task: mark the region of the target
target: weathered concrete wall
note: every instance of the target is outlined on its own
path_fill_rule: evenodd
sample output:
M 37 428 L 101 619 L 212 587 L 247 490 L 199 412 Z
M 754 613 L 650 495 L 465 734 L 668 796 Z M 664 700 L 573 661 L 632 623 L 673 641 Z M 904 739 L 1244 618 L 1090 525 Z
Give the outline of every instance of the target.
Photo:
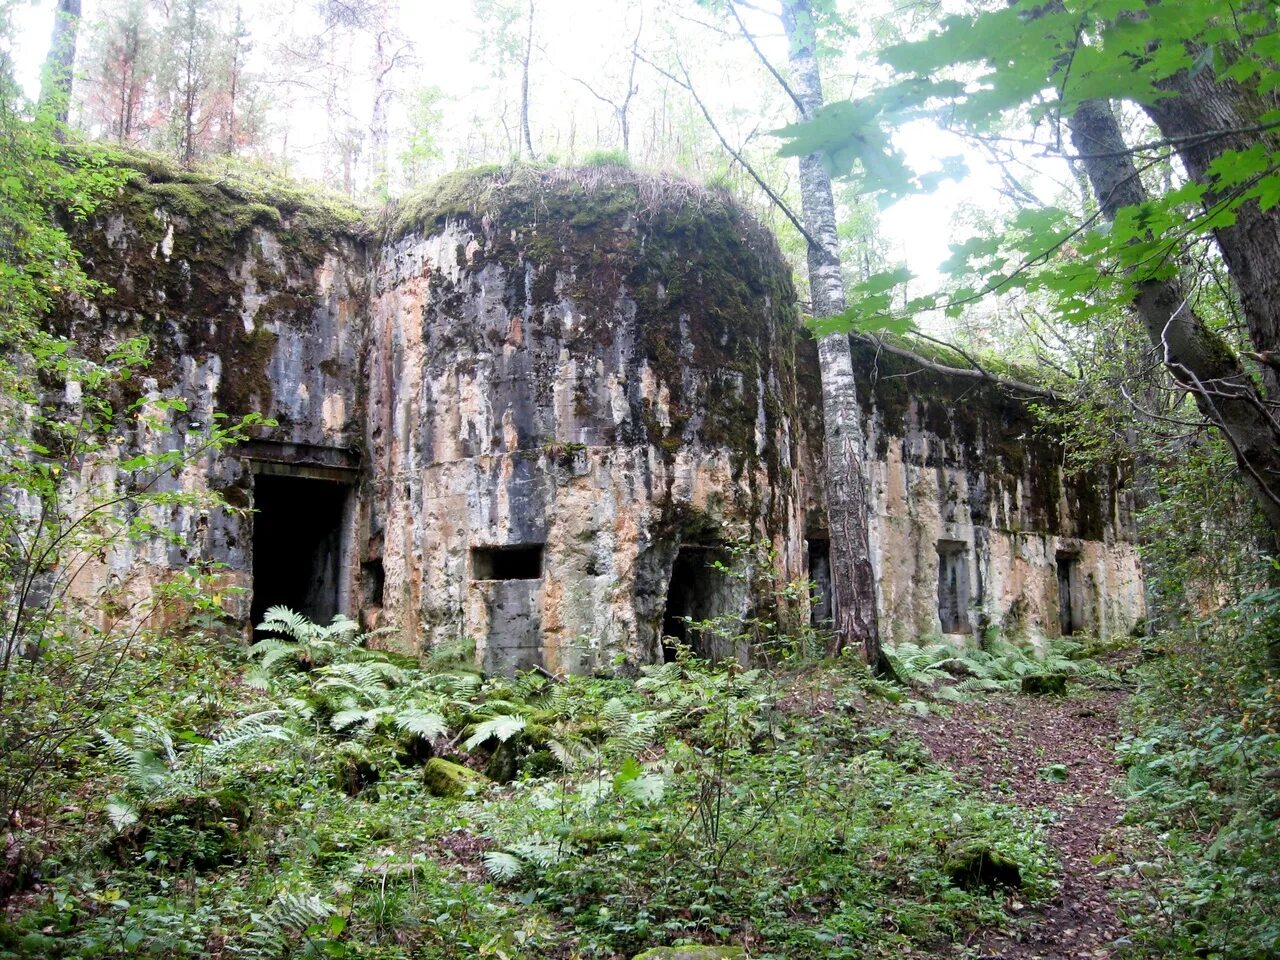
M 780 551 L 780 578 L 803 575 L 799 488 L 790 466 L 798 453 L 790 424 L 796 418 L 793 343 L 796 333 L 789 277 L 770 238 L 725 198 L 689 185 L 621 174 L 554 171 L 494 174 L 446 181 L 380 253 L 372 312 L 368 445 L 372 480 L 366 562 L 382 562 L 387 589 L 370 623 L 393 624 L 429 645 L 473 639 L 481 663 L 535 662 L 557 672 L 602 669 L 618 658 L 635 663 L 661 659 L 660 630 L 673 565 L 681 544 L 765 538 Z M 473 551 L 518 545 L 543 547 L 540 579 L 492 581 L 478 577 Z M 744 614 L 750 599 L 742 593 L 725 613 Z
M 1075 629 L 1106 636 L 1128 634 L 1146 613 L 1131 501 L 1124 477 L 1109 469 L 1072 474 L 1065 468 L 1065 449 L 1039 425 L 1027 399 L 995 386 L 939 375 L 854 341 L 855 365 L 860 381 L 873 515 L 870 536 L 877 573 L 882 630 L 887 644 L 942 633 L 966 633 L 977 639 L 999 636 L 1035 642 L 1061 633 L 1059 567 L 1070 568 Z M 939 581 L 943 553 L 951 554 L 961 570 L 962 623 L 941 623 Z M 815 358 L 806 350 L 801 377 L 809 396 L 817 396 Z M 811 516 L 821 525 L 820 488 L 811 497 Z M 811 417 L 807 433 L 812 438 L 820 427 Z
M 150 363 L 116 400 L 120 409 L 136 398 L 184 398 L 186 411 L 163 413 L 156 428 L 121 437 L 117 447 L 84 464 L 80 487 L 108 490 L 140 479 L 117 477 L 109 461 L 118 450 L 147 454 L 182 448 L 193 453 L 177 477 L 161 474 L 147 489 L 191 493 L 218 490 L 234 509 L 207 511 L 175 505 L 155 521 L 177 534 L 177 541 L 120 542 L 106 558 L 88 561 L 75 577 L 74 593 L 91 598 L 108 588 L 121 603 L 143 598 L 175 568 L 223 564 L 228 613 L 248 620 L 253 530 L 251 461 L 235 454 L 203 454 L 215 412 L 234 417 L 256 413 L 279 424 L 254 430 L 264 450 L 358 447 L 362 431 L 360 358 L 366 332 L 365 255 L 352 219 L 306 201 L 274 197 L 272 206 L 199 176 L 188 176 L 160 167 L 146 167 L 89 224 L 74 227 L 87 274 L 109 287 L 91 302 L 62 310 L 53 322 L 92 356 L 131 336 L 150 339 Z
M 185 397 L 188 410 L 119 443 L 131 452 L 200 447 L 215 411 L 275 418 L 250 444 L 219 456 L 195 455 L 177 477 L 161 476 L 160 488 L 219 491 L 234 509 L 208 512 L 175 507 L 158 519 L 179 541 L 125 545 L 79 573 L 78 594 L 142 598 L 171 571 L 192 564 L 225 564 L 228 614 L 248 623 L 254 572 L 294 566 L 337 596 L 334 605 L 406 651 L 474 643 L 477 662 L 493 672 L 537 665 L 556 672 L 613 669 L 662 658 L 662 635 L 681 632 L 680 617 L 767 615 L 794 629 L 805 621 L 804 603 L 777 607 L 776 588 L 809 576 L 808 555 L 823 532 L 820 396 L 814 352 L 798 329 L 789 272 L 769 234 L 724 196 L 689 184 L 620 171 L 515 169 L 454 176 L 384 218 L 375 240 L 344 213 L 298 198 L 271 203 L 199 177 L 152 169 L 78 235 L 89 272 L 115 289 L 58 317 L 59 326 L 92 352 L 136 333 L 151 338 L 155 361 L 121 399 Z M 1070 593 L 1068 627 L 1112 634 L 1130 630 L 1142 613 L 1141 580 L 1122 477 L 1064 473 L 1062 446 L 1040 433 L 1024 402 L 995 390 L 917 370 L 858 346 L 882 623 L 887 642 L 946 632 L 1038 639 L 1059 633 L 1063 592 Z M 751 576 L 730 577 L 707 568 L 739 539 L 766 543 L 775 556 Z M 261 535 L 269 529 L 324 545 L 316 556 L 294 558 Z M 125 483 L 99 461 L 86 464 L 80 483 L 110 489 Z M 715 658 L 749 653 L 730 631 L 700 649 Z M 275 483 L 282 477 L 349 484 L 316 496 Z M 325 530 L 310 531 L 309 504 L 341 513 Z M 275 484 L 276 527 L 255 514 Z

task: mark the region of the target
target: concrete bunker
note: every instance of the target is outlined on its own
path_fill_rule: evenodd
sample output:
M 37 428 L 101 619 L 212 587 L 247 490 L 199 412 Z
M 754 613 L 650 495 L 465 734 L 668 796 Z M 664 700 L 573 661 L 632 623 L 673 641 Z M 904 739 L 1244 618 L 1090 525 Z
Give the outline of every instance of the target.
M 695 639 L 703 657 L 747 656 L 739 626 L 750 610 L 790 631 L 832 622 L 830 541 L 826 535 L 820 380 L 815 346 L 800 329 L 790 272 L 772 237 L 727 195 L 673 179 L 622 171 L 518 168 L 451 175 L 388 214 L 391 229 L 374 233 L 312 207 L 280 206 L 278 220 L 220 183 L 195 184 L 207 217 L 175 207 L 166 177 L 146 169 L 82 231 L 94 275 L 110 286 L 90 315 L 71 303 L 58 323 L 98 344 L 144 334 L 155 344 L 158 395 L 182 397 L 192 411 L 264 415 L 257 440 L 232 456 L 216 452 L 175 482 L 226 493 L 229 503 L 258 509 L 173 518 L 180 552 L 137 543 L 84 569 L 76 590 L 90 598 L 119 570 L 138 594 L 193 561 L 222 564 L 228 619 L 245 626 L 272 603 L 288 603 L 321 622 L 341 610 L 408 654 L 474 640 L 478 667 L 500 674 L 536 665 L 555 673 L 628 672 L 663 658 L 662 633 L 681 636 L 683 621 L 725 618 L 726 629 Z M 913 366 L 905 359 L 852 343 L 865 449 L 877 602 L 886 645 L 949 629 L 979 629 L 1026 641 L 1085 628 L 1110 636 L 1131 628 L 1143 609 L 1127 477 L 1118 469 L 1066 473 L 1059 440 L 1039 430 L 1024 398 Z M 728 543 L 730 535 L 772 545 L 771 569 L 731 577 L 707 564 L 709 547 Z M 809 603 L 780 601 L 782 587 L 806 578 L 817 584 Z M 965 545 L 964 551 L 936 550 L 941 539 Z M 146 437 L 138 448 L 159 449 L 164 437 Z

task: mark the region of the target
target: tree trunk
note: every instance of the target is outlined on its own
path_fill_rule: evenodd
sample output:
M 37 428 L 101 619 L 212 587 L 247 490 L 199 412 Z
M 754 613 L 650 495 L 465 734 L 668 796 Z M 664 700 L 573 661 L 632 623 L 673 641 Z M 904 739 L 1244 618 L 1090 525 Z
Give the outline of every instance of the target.
M 391 67 L 388 48 L 392 38 L 387 30 L 379 30 L 375 37 L 375 50 L 373 104 L 370 126 L 372 173 L 371 192 L 376 196 L 385 197 L 389 187 L 389 136 L 387 110 L 390 93 L 387 82 L 387 77 Z
M 60 124 L 65 124 L 68 118 L 79 23 L 81 15 L 81 0 L 58 0 L 49 50 L 45 62 L 39 102 L 41 108 L 51 110 L 54 117 Z
M 525 153 L 530 160 L 535 159 L 531 138 L 529 115 L 529 84 L 532 43 L 534 28 L 535 0 L 528 0 L 528 16 L 526 41 L 522 63 L 521 94 L 520 109 L 520 133 Z
M 863 471 L 864 439 L 849 335 L 832 333 L 818 340 L 823 402 L 827 509 L 830 534 L 833 599 L 838 648 L 858 645 L 867 664 L 879 668 L 883 660 L 879 632 L 875 574 L 870 558 L 867 483 Z M 800 165 L 800 191 L 805 228 L 813 240 L 806 251 L 814 317 L 838 315 L 846 306 L 831 181 L 816 154 L 802 158 Z M 782 20 L 790 45 L 790 63 L 803 116 L 812 115 L 824 102 L 816 56 L 813 18 L 809 0 L 784 0 Z
M 1206 183 L 1206 171 L 1213 161 L 1227 151 L 1243 151 L 1261 145 L 1273 156 L 1280 148 L 1280 137 L 1274 129 L 1266 131 L 1249 130 L 1275 104 L 1268 104 L 1254 91 L 1244 89 L 1233 81 L 1217 78 L 1210 67 L 1192 76 L 1185 71 L 1171 78 L 1165 86 L 1174 94 L 1144 107 L 1166 138 L 1174 139 L 1182 162 L 1191 178 Z M 1280 206 L 1263 212 L 1255 199 L 1237 208 L 1235 223 L 1215 230 L 1216 239 L 1239 294 L 1251 339 L 1258 354 L 1280 360 L 1280 263 Z M 1280 400 L 1280 378 L 1275 367 L 1268 365 L 1262 371 L 1270 400 Z M 1206 205 L 1212 204 L 1215 198 L 1208 195 Z
M 1246 482 L 1266 516 L 1273 531 L 1280 537 L 1280 426 L 1230 346 L 1195 313 L 1181 284 L 1175 280 L 1149 279 L 1139 281 L 1133 306 L 1174 378 L 1191 392 L 1202 414 L 1222 430 L 1232 448 Z M 1108 102 L 1093 100 L 1083 102 L 1068 122 L 1073 140 L 1104 216 L 1111 220 L 1122 207 L 1142 204 L 1147 198 L 1133 160 Z M 1273 262 L 1280 256 L 1279 245 L 1272 250 Z

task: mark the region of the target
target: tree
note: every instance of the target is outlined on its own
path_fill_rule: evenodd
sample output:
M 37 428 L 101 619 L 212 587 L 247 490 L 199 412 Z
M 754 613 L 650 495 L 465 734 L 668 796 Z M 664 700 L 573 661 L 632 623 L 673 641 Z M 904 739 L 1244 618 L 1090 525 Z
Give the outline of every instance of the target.
M 819 338 L 818 349 L 822 385 L 826 474 L 825 492 L 830 536 L 834 614 L 839 645 L 858 645 L 867 663 L 878 667 L 881 657 L 875 576 L 870 557 L 868 485 L 863 471 L 864 443 L 850 341 L 846 332 L 834 332 Z M 843 272 L 838 252 L 838 234 L 831 180 L 816 153 L 800 157 L 800 193 L 808 241 L 808 269 L 814 317 L 828 317 L 843 313 L 846 308 Z M 795 84 L 794 100 L 801 121 L 814 114 L 824 103 L 817 58 L 815 21 L 808 0 L 784 0 L 782 18 L 790 46 L 790 63 Z
M 1132 306 L 1173 377 L 1192 394 L 1202 415 L 1221 430 L 1235 454 L 1244 480 L 1273 527 L 1280 530 L 1280 501 L 1274 494 L 1280 487 L 1267 482 L 1268 477 L 1280 478 L 1280 425 L 1229 341 L 1204 321 L 1180 275 L 1148 274 L 1135 281 Z M 1110 105 L 1099 99 L 1082 102 L 1068 121 L 1072 139 L 1103 215 L 1112 223 L 1149 204 L 1143 183 Z
M 59 123 L 65 123 L 68 117 L 79 26 L 81 15 L 81 0 L 59 0 L 55 9 L 53 32 L 42 78 L 40 100 L 41 107 L 51 111 Z
M 1026 212 L 1004 237 L 976 238 L 958 247 L 952 263 L 956 289 L 908 299 L 904 314 L 939 308 L 955 313 L 992 292 L 1022 289 L 1054 294 L 1064 319 L 1080 321 L 1119 302 L 1135 304 L 1175 374 L 1229 439 L 1240 470 L 1275 533 L 1280 534 L 1280 455 L 1276 454 L 1280 319 L 1280 111 L 1280 73 L 1274 68 L 1280 47 L 1273 4 L 1124 0 L 1103 6 L 1082 0 L 1019 2 L 943 19 L 934 33 L 884 50 L 881 57 L 894 79 L 859 101 L 830 104 L 791 132 L 791 150 L 820 150 L 831 172 L 856 172 L 865 188 L 891 197 L 925 189 L 956 168 L 920 175 L 891 145 L 894 125 L 925 116 L 974 141 L 1007 140 L 1010 124 L 1035 124 L 1031 146 L 1064 158 L 1070 117 L 1084 140 L 1111 143 L 1076 158 L 1091 163 L 1090 177 L 1101 191 L 1098 213 L 1084 219 L 1058 208 Z M 1228 267 L 1253 349 L 1243 358 L 1193 319 L 1195 284 L 1178 296 L 1174 284 L 1193 247 L 1212 240 Z M 1138 168 L 1104 170 L 1105 161 L 1126 156 L 1141 162 L 1172 153 L 1180 159 L 1190 179 L 1147 199 L 1132 187 Z M 1109 99 L 1132 101 L 1157 124 L 1161 137 L 1137 147 L 1116 143 L 1096 105 Z M 887 291 L 906 277 L 886 273 L 862 286 L 849 319 L 871 329 L 890 320 Z
M 171 10 L 165 41 L 174 56 L 163 64 L 161 75 L 166 81 L 172 97 L 169 109 L 170 142 L 176 155 L 184 165 L 191 166 L 201 153 L 203 141 L 214 119 L 207 107 L 207 96 L 213 84 L 217 39 L 214 0 L 179 0 Z
M 630 108 L 638 89 L 635 76 L 637 67 L 641 60 L 640 42 L 643 31 L 643 8 L 640 8 L 639 16 L 635 34 L 630 45 L 630 54 L 625 82 L 625 89 L 620 95 L 610 96 L 600 93 L 593 85 L 583 78 L 575 76 L 572 78 L 593 96 L 611 109 L 618 123 L 622 152 L 629 156 L 631 148 L 630 139 Z
M 428 172 L 442 156 L 440 141 L 440 128 L 443 115 L 440 105 L 445 99 L 444 91 L 435 86 L 416 89 L 408 99 L 407 129 L 404 138 L 405 146 L 399 158 L 406 186 L 411 189 L 426 183 Z
M 499 82 L 504 80 L 513 61 L 520 69 L 517 128 L 513 137 L 507 123 L 505 105 L 499 118 L 507 132 L 510 154 L 518 158 L 524 155 L 531 160 L 537 158 L 532 143 L 530 115 L 530 77 L 534 43 L 536 0 L 473 0 L 474 11 L 478 20 L 486 26 L 481 40 L 481 51 L 492 52 L 494 73 Z
M 147 131 L 144 115 L 144 104 L 153 80 L 156 36 L 148 15 L 149 0 L 123 0 L 103 9 L 92 27 L 84 56 L 87 92 L 82 95 L 84 127 L 89 134 L 106 137 L 123 144 L 133 145 L 141 141 Z

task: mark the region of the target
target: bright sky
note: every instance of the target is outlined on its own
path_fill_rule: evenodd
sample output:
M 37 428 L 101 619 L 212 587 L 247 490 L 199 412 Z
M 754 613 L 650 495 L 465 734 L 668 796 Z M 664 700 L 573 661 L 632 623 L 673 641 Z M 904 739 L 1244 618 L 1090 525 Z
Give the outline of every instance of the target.
M 603 94 L 621 90 L 619 58 L 635 33 L 639 4 L 584 3 L 579 0 L 538 0 L 538 43 L 544 48 L 535 64 L 534 116 L 545 139 L 554 119 L 572 112 L 575 124 L 608 122 L 608 112 L 575 78 L 584 79 Z M 937 280 L 936 266 L 948 256 L 948 244 L 957 239 L 952 226 L 964 205 L 981 210 L 1002 209 L 1000 173 L 986 158 L 925 123 L 903 130 L 898 143 L 913 162 L 926 170 L 949 154 L 964 154 L 971 172 L 962 184 L 947 183 L 936 194 L 904 199 L 882 214 L 881 229 L 895 256 L 917 274 L 916 293 Z M 493 82 L 487 69 L 475 65 L 473 53 L 486 27 L 474 18 L 471 4 L 462 0 L 401 0 L 402 30 L 413 40 L 417 61 L 414 82 L 422 86 L 437 85 L 455 95 L 445 107 L 445 128 L 461 131 L 475 126 L 479 92 Z M 691 61 L 703 93 L 728 129 L 743 137 L 751 130 L 751 106 L 760 100 L 743 78 L 756 73 L 752 54 L 746 45 L 725 39 L 698 51 Z M 37 0 L 16 10 L 18 46 L 14 53 L 21 81 L 34 93 L 51 29 L 54 0 Z M 323 132 L 325 118 L 301 106 L 289 116 L 289 154 L 299 157 L 295 170 L 302 175 L 318 176 L 323 152 L 317 135 Z M 764 52 L 778 63 L 785 59 L 785 44 L 775 23 L 760 23 Z M 83 0 L 84 23 L 92 22 L 100 7 L 99 0 Z M 306 15 L 307 0 L 296 0 L 292 16 Z M 637 74 L 641 83 L 655 83 L 652 73 Z M 258 55 L 265 53 L 268 44 L 258 41 Z M 689 2 L 690 16 L 702 13 Z M 644 0 L 651 5 L 672 0 Z M 495 118 L 484 118 L 492 130 Z M 556 137 L 567 136 L 557 127 Z

